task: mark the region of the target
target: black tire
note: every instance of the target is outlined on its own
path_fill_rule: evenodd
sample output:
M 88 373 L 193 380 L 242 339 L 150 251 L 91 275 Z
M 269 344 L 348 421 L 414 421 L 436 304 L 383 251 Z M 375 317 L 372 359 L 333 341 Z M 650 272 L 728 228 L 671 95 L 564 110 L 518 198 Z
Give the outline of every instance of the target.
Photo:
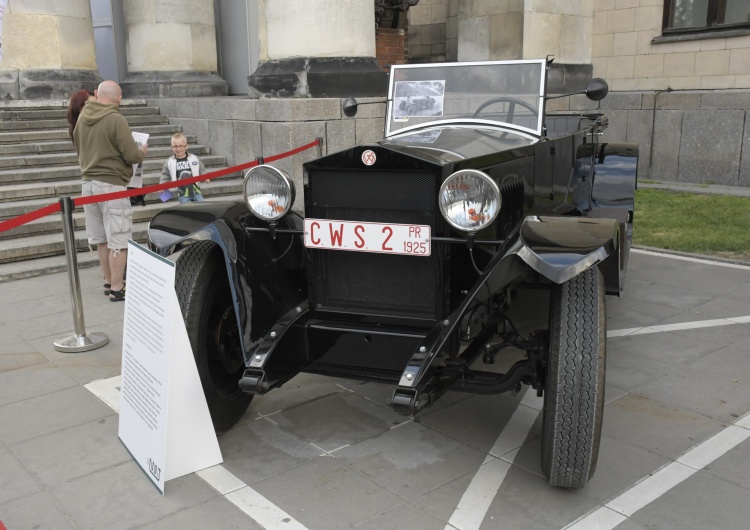
M 238 383 L 245 368 L 240 339 L 227 273 L 221 251 L 212 241 L 201 241 L 188 247 L 177 261 L 175 288 L 213 424 L 217 434 L 222 434 L 231 428 L 245 412 L 253 397 L 240 389 Z
M 553 292 L 550 304 L 550 349 L 546 375 L 541 453 L 542 467 L 550 485 L 569 488 L 582 488 L 593 475 L 597 461 L 601 435 L 604 400 L 606 342 L 606 312 L 604 279 L 596 266 L 566 282 Z
M 413 104 L 408 107 L 407 112 L 408 115 L 415 115 L 417 112 L 417 106 Z

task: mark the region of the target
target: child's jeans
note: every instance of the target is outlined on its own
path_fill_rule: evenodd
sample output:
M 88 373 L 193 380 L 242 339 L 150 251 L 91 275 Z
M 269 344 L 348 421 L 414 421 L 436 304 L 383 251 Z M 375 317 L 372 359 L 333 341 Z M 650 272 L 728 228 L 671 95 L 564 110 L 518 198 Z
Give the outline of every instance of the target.
M 196 202 L 203 202 L 204 200 L 203 196 L 201 193 L 197 193 L 192 197 L 186 196 L 182 196 L 178 197 L 179 203 L 182 203 L 181 204 L 193 201 Z

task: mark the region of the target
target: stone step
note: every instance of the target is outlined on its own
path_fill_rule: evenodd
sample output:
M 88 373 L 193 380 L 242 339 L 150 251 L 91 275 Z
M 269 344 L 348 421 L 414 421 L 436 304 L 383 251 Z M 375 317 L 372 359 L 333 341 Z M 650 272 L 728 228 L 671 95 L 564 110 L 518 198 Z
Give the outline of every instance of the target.
M 17 121 L 40 120 L 66 120 L 67 124 L 67 108 L 63 109 L 26 109 L 0 110 L 0 121 Z M 153 115 L 159 115 L 159 111 L 158 107 L 151 107 L 144 106 L 140 107 L 125 107 L 120 110 L 121 114 L 126 116 Z
M 0 186 L 0 219 L 5 219 L 29 212 L 48 204 L 50 199 L 55 200 L 60 197 L 81 195 L 80 171 L 76 178 L 53 182 L 39 182 Z M 144 173 L 144 186 L 159 184 L 160 171 Z M 234 178 L 238 179 L 243 177 L 239 171 L 202 184 L 200 188 L 205 188 L 208 184 Z M 206 167 L 209 172 L 225 169 L 226 165 L 222 163 Z M 40 199 L 47 202 L 39 203 Z
M 59 255 L 47 256 L 29 260 L 17 261 L 0 264 L 0 283 L 68 271 L 67 258 L 63 253 Z M 99 266 L 98 258 L 96 254 L 86 249 L 85 251 L 76 253 L 76 260 L 78 269 L 85 269 Z
M 46 154 L 16 155 L 4 156 L 0 155 L 0 171 L 16 168 L 23 168 L 44 167 L 54 165 L 70 165 L 78 163 L 78 157 L 74 150 L 65 152 L 61 152 Z M 156 159 L 165 159 L 171 156 L 172 152 L 171 148 L 165 145 L 156 145 L 151 148 L 151 143 L 147 160 Z M 198 145 L 196 146 L 190 146 L 190 152 L 202 157 L 210 154 L 210 147 Z
M 13 144 L 0 144 L 0 156 L 42 154 L 62 152 L 75 152 L 72 142 L 68 139 L 66 133 L 66 139 L 63 141 L 45 141 L 33 143 L 33 142 Z M 171 133 L 152 135 L 149 138 L 149 146 L 153 152 L 153 147 L 164 146 L 171 152 L 169 148 L 171 144 Z M 190 151 L 195 153 L 195 149 L 197 140 L 195 136 L 186 134 L 187 140 L 190 145 Z
M 45 119 L 29 120 L 7 121 L 0 121 L 0 132 L 37 130 L 42 129 L 52 129 L 65 128 L 67 131 L 68 123 L 66 118 L 60 119 Z M 126 116 L 129 124 L 132 128 L 138 128 L 144 125 L 159 125 L 168 123 L 168 116 L 157 115 L 136 115 Z
M 68 99 L 50 99 L 48 100 L 14 100 L 0 101 L 0 110 L 34 110 L 62 108 L 67 109 L 68 103 Z M 146 99 L 123 99 L 120 103 L 120 107 L 121 111 L 129 107 L 143 107 L 147 105 Z
M 76 165 L 54 166 L 27 168 L 6 169 L 0 170 L 0 190 L 5 185 L 11 185 L 26 182 L 41 182 L 61 180 L 81 177 L 80 166 Z M 162 158 L 147 159 L 144 163 L 144 173 L 161 173 L 166 156 Z M 210 155 L 202 157 L 203 161 L 207 168 L 223 164 L 225 160 L 224 157 Z
M 0 131 L 0 144 L 12 144 L 30 142 L 35 142 L 53 140 L 65 140 L 70 141 L 67 129 L 67 121 L 64 128 L 22 131 Z M 160 125 L 139 125 L 135 130 L 153 135 L 170 135 L 181 130 L 180 125 L 162 124 Z
M 12 239 L 0 241 L 0 263 L 7 263 L 15 261 L 21 261 L 48 256 L 65 254 L 64 239 L 62 231 L 59 232 L 26 237 L 22 239 Z M 147 236 L 148 221 L 133 224 L 132 236 L 135 241 L 144 242 Z M 76 229 L 74 235 L 76 248 L 79 252 L 89 248 L 84 229 Z
M 0 101 L 0 219 L 9 219 L 54 203 L 61 197 L 79 197 L 81 193 L 80 170 L 73 145 L 68 136 L 67 100 L 47 100 L 43 101 Z M 56 213 L 4 232 L 0 232 L 0 282 L 68 270 L 64 251 L 61 213 Z M 158 107 L 147 105 L 145 100 L 123 100 L 120 107 L 132 130 L 149 134 L 150 153 L 144 164 L 144 185 L 157 184 L 165 159 L 173 153 L 169 147 L 172 134 L 182 130 L 182 126 L 169 124 L 168 117 L 161 115 Z M 176 199 L 163 204 L 156 192 L 145 195 L 146 205 L 133 207 L 134 223 L 133 237 L 136 241 L 145 242 L 148 224 L 153 215 L 167 208 L 180 207 Z M 238 172 L 201 184 L 207 201 L 242 200 L 242 174 Z M 78 268 L 98 266 L 96 253 L 89 253 L 85 233 L 85 216 L 80 206 L 73 212 Z M 226 168 L 226 159 L 210 154 L 210 147 L 199 145 L 194 135 L 188 135 L 191 151 L 201 157 L 209 172 Z
M 37 223 L 46 227 L 49 231 L 25 235 L 21 238 L 9 238 L 0 240 L 0 264 L 22 261 L 56 255 L 65 254 L 61 214 L 55 214 L 29 224 Z M 140 242 L 145 242 L 147 238 L 147 230 L 150 219 L 157 213 L 169 208 L 180 207 L 179 203 L 173 200 L 166 203 L 150 204 L 144 207 L 133 207 L 133 240 Z M 83 213 L 73 212 L 75 246 L 78 251 L 83 251 L 88 249 Z M 207 197 L 207 201 L 214 202 L 232 200 L 242 200 L 241 193 L 235 193 L 230 195 Z

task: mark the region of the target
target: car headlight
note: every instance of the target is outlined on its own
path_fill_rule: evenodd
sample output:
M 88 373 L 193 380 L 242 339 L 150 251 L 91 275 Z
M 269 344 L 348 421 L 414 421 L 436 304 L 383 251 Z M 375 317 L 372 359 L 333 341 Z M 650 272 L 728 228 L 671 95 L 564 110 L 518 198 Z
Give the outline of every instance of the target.
M 501 195 L 498 185 L 486 174 L 477 170 L 461 170 L 449 176 L 440 187 L 439 198 L 439 205 L 441 213 L 448 223 L 456 229 L 468 232 L 475 232 L 484 228 L 495 220 L 501 208 Z
M 243 196 L 248 207 L 255 216 L 265 221 L 276 221 L 285 215 L 293 205 L 295 197 L 295 189 L 292 179 L 283 171 L 272 166 L 264 165 L 259 165 L 247 171 L 244 178 L 243 187 Z

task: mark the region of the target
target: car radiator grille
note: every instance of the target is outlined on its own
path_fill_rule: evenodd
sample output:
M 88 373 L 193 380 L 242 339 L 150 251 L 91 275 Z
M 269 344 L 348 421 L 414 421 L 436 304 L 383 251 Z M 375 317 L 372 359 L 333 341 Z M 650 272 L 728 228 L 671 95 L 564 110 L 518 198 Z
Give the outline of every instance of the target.
M 433 245 L 432 256 L 424 257 L 331 250 L 310 249 L 310 299 L 313 307 L 319 310 L 383 316 L 434 320 L 438 317 L 442 290 L 438 282 L 440 262 L 437 250 Z M 315 170 L 309 172 L 306 202 L 306 216 L 310 218 L 373 222 L 429 225 L 434 236 L 436 229 L 436 174 L 428 171 L 409 171 Z

